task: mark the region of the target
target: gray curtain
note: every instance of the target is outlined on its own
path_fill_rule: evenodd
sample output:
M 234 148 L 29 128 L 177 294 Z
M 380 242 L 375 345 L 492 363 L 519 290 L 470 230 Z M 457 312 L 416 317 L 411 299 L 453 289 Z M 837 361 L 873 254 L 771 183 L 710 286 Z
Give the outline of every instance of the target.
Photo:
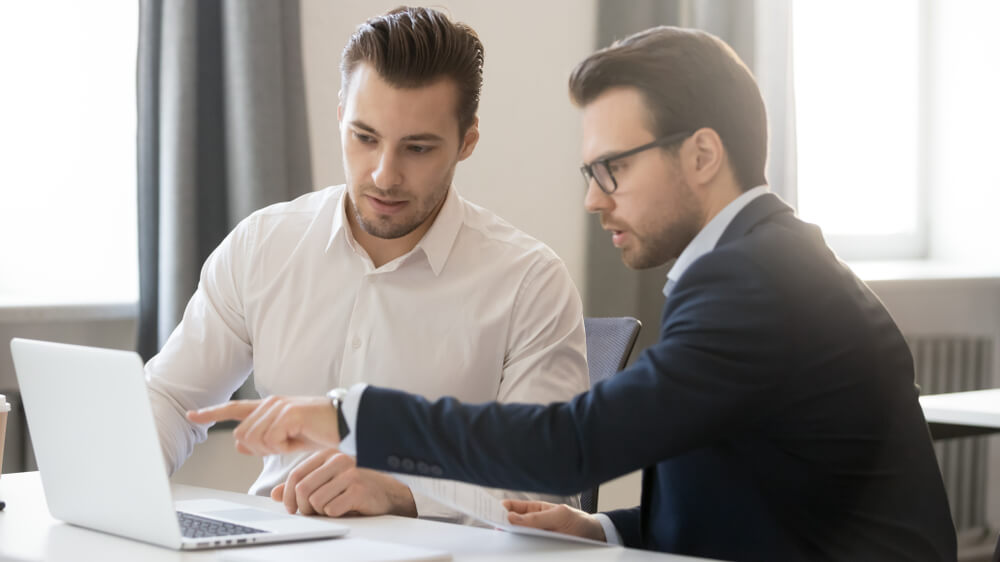
M 795 204 L 794 167 L 794 103 L 792 94 L 790 40 L 790 0 L 632 0 L 628 1 L 600 0 L 598 4 L 596 48 L 602 48 L 633 33 L 659 25 L 699 28 L 718 36 L 730 44 L 758 78 L 767 105 L 769 125 L 769 157 L 767 175 L 771 189 L 791 204 Z M 641 271 L 628 270 L 622 265 L 619 251 L 612 246 L 596 219 L 588 222 L 587 243 L 587 267 L 588 289 L 584 301 L 586 315 L 594 316 L 613 316 L 630 315 L 640 319 L 643 325 L 636 346 L 638 351 L 658 341 L 665 275 L 672 264 Z
M 200 268 L 207 256 L 239 221 L 258 208 L 303 194 L 311 189 L 311 170 L 301 48 L 299 1 L 274 2 L 262 0 L 141 0 L 138 63 L 138 203 L 140 298 L 137 349 L 146 360 L 155 354 L 181 318 L 184 307 L 196 287 Z

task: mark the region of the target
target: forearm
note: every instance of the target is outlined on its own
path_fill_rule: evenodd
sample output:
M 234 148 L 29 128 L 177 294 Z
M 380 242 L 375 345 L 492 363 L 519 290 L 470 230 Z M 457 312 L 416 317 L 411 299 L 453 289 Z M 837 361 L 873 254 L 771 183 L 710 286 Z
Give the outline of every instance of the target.
M 588 475 L 579 462 L 582 455 L 580 433 L 575 428 L 570 404 L 535 405 L 521 404 L 500 405 L 495 403 L 465 406 L 448 397 L 431 403 L 422 398 L 397 391 L 369 386 L 364 390 L 352 431 L 357 431 L 357 458 L 359 466 L 420 476 L 419 467 L 425 463 L 429 466 L 429 475 L 439 478 L 463 481 L 485 486 L 566 495 L 574 494 L 594 484 L 591 480 L 600 475 Z
M 207 437 L 206 427 L 190 423 L 185 416 L 185 412 L 225 401 L 247 378 L 253 367 L 252 350 L 242 325 L 242 319 L 222 290 L 206 282 L 203 275 L 203 280 L 187 305 L 182 321 L 170 336 L 159 353 L 145 365 L 145 376 L 165 462 L 170 473 L 179 468 L 197 443 L 202 441 Z

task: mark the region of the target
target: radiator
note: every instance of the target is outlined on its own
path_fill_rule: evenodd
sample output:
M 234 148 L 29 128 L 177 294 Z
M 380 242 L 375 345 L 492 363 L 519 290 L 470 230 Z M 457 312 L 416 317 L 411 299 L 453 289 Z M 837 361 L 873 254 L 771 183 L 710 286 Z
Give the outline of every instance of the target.
M 993 370 L 993 340 L 983 336 L 923 336 L 907 338 L 915 363 L 915 382 L 921 387 L 921 394 L 933 394 L 992 388 Z M 986 529 L 987 437 L 965 437 L 934 442 L 934 447 L 945 485 L 957 532 Z

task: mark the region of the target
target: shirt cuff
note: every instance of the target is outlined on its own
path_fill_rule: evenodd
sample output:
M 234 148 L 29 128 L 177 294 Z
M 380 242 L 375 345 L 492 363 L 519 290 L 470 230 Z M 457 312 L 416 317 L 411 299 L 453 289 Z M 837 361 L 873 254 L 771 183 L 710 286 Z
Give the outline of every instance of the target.
M 360 401 L 363 394 L 368 385 L 364 383 L 359 383 L 352 386 L 342 401 L 341 405 L 343 410 L 344 419 L 346 420 L 349 432 L 348 436 L 340 443 L 339 449 L 340 451 L 353 457 L 357 457 L 357 446 L 356 442 L 357 430 L 357 417 L 360 405 Z
M 606 542 L 610 545 L 614 545 L 619 546 L 623 545 L 623 539 L 611 519 L 603 513 L 597 513 L 595 516 L 602 526 L 606 537 Z

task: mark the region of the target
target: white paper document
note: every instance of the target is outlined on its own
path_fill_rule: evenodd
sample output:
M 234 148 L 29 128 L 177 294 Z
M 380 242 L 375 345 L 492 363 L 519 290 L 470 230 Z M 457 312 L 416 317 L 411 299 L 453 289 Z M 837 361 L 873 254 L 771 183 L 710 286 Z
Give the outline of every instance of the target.
M 609 547 L 608 543 L 561 533 L 514 525 L 508 522 L 507 513 L 500 500 L 479 487 L 462 482 L 393 473 L 392 475 L 411 489 L 490 526 L 513 533 L 540 536 Z
M 270 546 L 258 545 L 228 550 L 217 551 L 217 560 L 228 562 L 273 562 L 293 560 L 297 562 L 364 561 L 372 562 L 381 561 L 432 561 L 451 560 L 452 556 L 448 552 L 366 539 L 349 537 L 328 540 L 291 543 Z

